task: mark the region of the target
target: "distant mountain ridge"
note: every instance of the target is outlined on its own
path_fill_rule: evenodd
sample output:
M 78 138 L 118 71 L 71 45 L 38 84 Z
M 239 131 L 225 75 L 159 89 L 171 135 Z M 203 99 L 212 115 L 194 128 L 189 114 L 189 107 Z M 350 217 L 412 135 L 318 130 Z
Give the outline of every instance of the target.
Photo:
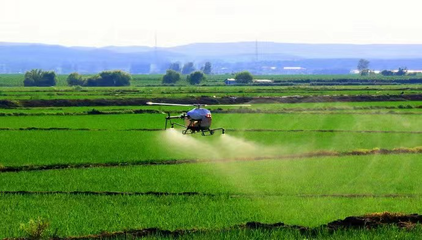
M 173 47 L 157 47 L 158 50 L 164 52 L 171 52 L 192 57 L 214 57 L 232 55 L 242 55 L 251 54 L 255 55 L 258 51 L 258 56 L 261 54 L 274 54 L 283 55 L 300 58 L 362 58 L 385 59 L 422 58 L 422 44 L 319 44 L 287 43 L 265 42 L 231 42 L 227 43 L 195 43 Z M 76 50 L 85 50 L 89 51 L 98 50 L 103 50 L 120 53 L 142 53 L 155 51 L 155 47 L 141 46 L 109 46 L 97 48 L 93 47 L 66 47 L 58 45 L 54 45 L 31 43 L 16 43 L 0 42 L 0 47 L 59 47 Z
M 246 70 L 250 68 L 259 73 L 260 65 L 264 66 L 269 64 L 280 67 L 280 65 L 305 67 L 309 69 L 320 70 L 334 68 L 347 72 L 354 68 L 356 59 L 365 58 L 370 60 L 374 66 L 385 68 L 395 68 L 409 65 L 414 68 L 422 69 L 422 63 L 419 67 L 422 57 L 422 44 L 373 44 L 365 45 L 343 44 L 311 44 L 289 43 L 261 42 L 204 43 L 196 43 L 173 47 L 123 46 L 91 47 L 67 47 L 56 45 L 25 43 L 14 43 L 0 42 L 0 73 L 5 73 L 23 72 L 29 69 L 36 68 L 50 69 L 65 73 L 75 71 L 86 73 L 96 72 L 106 69 L 119 69 L 141 73 L 162 72 L 167 68 L 170 62 L 181 62 L 194 61 L 198 68 L 206 61 L 210 61 L 220 68 L 228 72 L 232 72 L 242 68 Z
M 414 44 L 410 45 L 400 44 L 372 44 L 366 45 L 344 44 L 310 44 L 288 43 L 262 42 L 239 42 L 237 43 L 197 43 L 169 48 L 167 50 L 188 55 L 219 56 L 217 55 L 251 54 L 255 54 L 257 49 L 258 55 L 263 54 L 282 54 L 294 56 L 301 58 L 362 58 L 385 59 L 421 58 L 422 58 L 422 44 Z

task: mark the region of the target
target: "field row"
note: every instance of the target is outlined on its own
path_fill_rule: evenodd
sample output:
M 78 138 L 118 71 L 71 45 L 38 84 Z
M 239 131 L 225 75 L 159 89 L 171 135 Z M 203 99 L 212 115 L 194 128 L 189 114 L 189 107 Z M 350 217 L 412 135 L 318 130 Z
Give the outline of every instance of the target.
M 177 229 L 220 229 L 252 221 L 259 221 L 267 223 L 282 222 L 292 225 L 301 225 L 313 227 L 341 218 L 353 215 L 361 215 L 371 212 L 379 212 L 387 210 L 393 212 L 421 212 L 422 199 L 403 198 L 400 205 L 395 204 L 397 199 L 381 198 L 356 199 L 336 198 L 308 198 L 286 197 L 246 198 L 233 198 L 222 196 L 218 198 L 175 196 L 162 197 L 144 196 L 109 196 L 93 197 L 80 195 L 71 197 L 62 195 L 46 196 L 41 195 L 37 196 L 1 195 L 0 206 L 4 223 L 0 227 L 0 237 L 23 236 L 19 229 L 19 225 L 39 216 L 48 219 L 51 223 L 51 229 L 58 229 L 59 236 L 73 236 L 99 233 L 103 230 L 112 231 L 118 231 L 124 229 L 139 229 L 153 227 L 172 230 Z
M 383 115 L 320 114 L 310 114 L 297 112 L 289 114 L 262 114 L 258 113 L 244 114 L 213 114 L 213 127 L 223 127 L 229 129 L 269 129 L 292 130 L 350 130 L 363 131 L 367 130 L 390 131 L 421 131 L 422 115 L 399 115 L 401 114 L 388 115 L 388 118 Z M 165 114 L 126 114 L 124 115 L 86 115 L 64 116 L 43 116 L 1 117 L 0 128 L 25 128 L 29 127 L 40 128 L 78 128 L 119 130 L 132 129 L 159 129 L 164 128 L 165 118 Z
M 74 191 L 143 192 L 153 192 L 172 193 L 195 192 L 206 194 L 233 195 L 249 197 L 278 196 L 319 195 L 350 195 L 354 194 L 371 196 L 392 194 L 397 195 L 422 195 L 422 187 L 418 182 L 422 181 L 420 154 L 404 154 L 402 155 L 378 155 L 287 159 L 283 161 L 274 160 L 224 162 L 214 162 L 193 164 L 136 166 L 109 168 L 69 169 L 46 171 L 0 173 L 0 191 L 61 191 L 70 192 Z M 394 168 L 396 171 L 387 171 Z
M 221 229 L 253 221 L 268 223 L 281 222 L 288 224 L 314 227 L 347 216 L 386 211 L 411 213 L 422 211 L 421 200 L 422 189 L 418 183 L 422 180 L 419 173 L 422 166 L 419 155 L 391 155 L 389 156 L 361 156 L 334 158 L 307 159 L 287 161 L 276 161 L 213 163 L 185 165 L 114 168 L 74 169 L 55 171 L 8 173 L 2 173 L 0 180 L 0 191 L 118 191 L 135 192 L 156 191 L 173 193 L 194 191 L 207 194 L 219 194 L 214 196 L 200 195 L 138 196 L 132 195 L 97 196 L 80 194 L 72 195 L 54 194 L 50 195 L 36 194 L 32 195 L 0 194 L 0 205 L 4 222 L 0 227 L 0 237 L 22 236 L 18 226 L 38 217 L 49 219 L 52 229 L 58 229 L 59 236 L 68 236 L 98 234 L 101 230 L 114 231 L 155 227 L 172 230 L 177 229 Z M 367 196 L 357 197 L 353 194 L 370 194 Z M 390 198 L 384 194 L 395 194 Z
M 234 110 L 245 109 L 267 111 L 291 111 L 295 110 L 299 111 L 316 110 L 378 110 L 386 109 L 403 110 L 418 110 L 422 105 L 422 101 L 385 101 L 381 102 L 327 102 L 305 103 L 277 103 L 279 104 L 271 103 L 261 104 L 257 103 L 243 106 L 217 105 L 209 105 L 205 107 L 211 110 Z M 13 108 L 1 108 L 0 112 L 5 113 L 37 113 L 41 112 L 64 113 L 76 113 L 89 111 L 94 108 L 101 111 L 112 111 L 135 110 L 147 110 L 170 111 L 185 111 L 190 109 L 188 107 L 168 106 L 91 106 L 85 107 L 81 106 L 79 107 L 33 107 L 27 108 L 23 107 Z
M 19 88 L 0 88 L 0 100 L 38 100 L 67 99 L 71 100 L 82 99 L 132 99 L 143 98 L 147 99 L 162 98 L 173 98 L 178 99 L 204 97 L 204 96 L 216 98 L 229 97 L 259 97 L 304 96 L 345 96 L 368 95 L 388 96 L 389 95 L 412 95 L 421 94 L 422 90 L 422 84 L 417 85 L 374 86 L 328 86 L 324 87 L 314 86 L 285 87 L 279 86 L 224 86 L 212 87 L 208 86 L 192 87 L 174 87 L 170 86 L 152 87 L 133 87 L 115 88 L 105 87 L 93 88 L 67 87 Z
M 420 82 L 420 76 L 384 76 L 380 75 L 370 76 L 364 76 L 349 74 L 345 75 L 259 75 L 253 76 L 257 79 L 270 79 L 282 84 L 284 83 L 295 84 L 325 83 L 326 84 L 346 84 L 351 83 L 360 84 L 382 84 L 412 82 Z M 163 74 L 146 74 L 144 75 L 132 75 L 131 86 L 154 86 L 161 85 Z M 17 86 L 23 86 L 24 74 L 0 74 L 0 86 L 8 87 Z M 203 84 L 212 85 L 224 85 L 224 80 L 228 78 L 233 78 L 235 75 L 207 75 Z M 57 86 L 67 86 L 67 80 L 68 75 L 57 75 Z M 187 85 L 186 75 L 182 75 L 182 80 L 177 85 Z M 93 75 L 84 75 L 86 77 Z
M 195 93 L 186 93 L 180 92 L 148 94 L 124 94 L 120 93 L 104 94 L 105 93 L 91 94 L 81 93 L 75 92 L 67 94 L 57 93 L 49 94 L 31 93 L 13 94 L 9 93 L 0 95 L 0 100 L 29 100 L 52 99 L 105 99 L 103 98 L 112 99 L 128 99 L 145 98 L 149 99 L 164 98 L 183 98 L 202 97 L 204 96 L 220 98 L 225 97 L 270 97 L 293 96 L 317 96 L 321 95 L 330 96 L 342 96 L 365 95 L 401 95 L 404 90 L 394 90 L 372 91 L 361 90 L 355 91 L 324 91 L 312 92 L 304 90 L 306 91 L 286 91 L 271 93 L 273 92 L 268 92 L 258 93 L 254 92 L 250 93 L 246 93 L 241 91 L 224 93 L 203 93 L 199 92 Z M 410 95 L 421 94 L 422 90 L 408 90 L 405 95 Z
M 77 86 L 39 87 L 0 87 L 1 94 L 38 93 L 61 93 L 65 94 L 70 93 L 79 93 L 94 94 L 103 93 L 103 95 L 124 93 L 157 94 L 165 94 L 174 92 L 195 93 L 230 93 L 235 92 L 254 93 L 260 93 L 271 92 L 275 93 L 279 92 L 298 91 L 314 92 L 325 91 L 377 91 L 392 90 L 397 91 L 418 90 L 422 90 L 422 84 L 402 84 L 398 85 L 354 85 L 344 86 L 340 85 L 336 86 L 312 86 L 308 85 L 288 86 L 237 86 L 233 85 L 227 86 L 163 86 L 144 86 L 140 87 L 136 86 L 108 87 L 83 87 Z
M 58 164 L 105 163 L 116 163 L 187 159 L 215 159 L 253 157 L 263 157 L 304 153 L 324 150 L 329 151 L 349 151 L 359 149 L 369 149 L 378 148 L 391 149 L 401 147 L 407 147 L 411 148 L 421 146 L 420 134 L 392 133 L 374 133 L 368 134 L 364 133 L 314 132 L 237 132 L 215 137 L 187 136 L 175 131 L 159 132 L 73 131 L 0 131 L 0 144 L 2 153 L 0 163 L 5 166 L 44 165 Z
M 422 105 L 412 104 L 406 104 L 408 105 L 388 106 L 372 106 L 340 107 L 322 107 L 306 108 L 300 107 L 276 108 L 270 109 L 272 108 L 242 107 L 206 107 L 214 113 L 222 114 L 226 113 L 233 114 L 231 113 L 244 114 L 250 113 L 269 114 L 295 114 L 299 113 L 304 114 L 378 114 L 392 114 L 407 115 L 422 114 Z M 129 106 L 119 107 L 121 106 L 107 107 L 98 106 L 94 107 L 68 107 L 60 108 L 56 107 L 36 108 L 29 109 L 27 108 L 0 108 L 0 117 L 7 116 L 34 116 L 57 115 L 61 116 L 66 115 L 98 115 L 135 114 L 146 114 L 169 113 L 172 115 L 177 115 L 188 110 L 185 108 L 179 107 L 179 109 L 175 108 L 154 108 Z

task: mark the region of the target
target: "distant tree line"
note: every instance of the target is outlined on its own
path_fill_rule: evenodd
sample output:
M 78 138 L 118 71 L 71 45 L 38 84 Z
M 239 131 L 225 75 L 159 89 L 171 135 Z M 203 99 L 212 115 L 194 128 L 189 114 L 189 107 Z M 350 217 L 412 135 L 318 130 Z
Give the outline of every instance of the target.
M 169 69 L 166 73 L 162 78 L 162 84 L 175 84 L 181 80 L 182 78 L 180 73 L 174 70 Z M 205 75 L 203 72 L 199 71 L 195 71 L 187 75 L 186 79 L 189 84 L 194 85 L 200 84 L 202 81 L 206 79 Z
M 398 71 L 383 70 L 381 73 L 383 76 L 402 76 L 411 75 L 409 74 L 408 73 L 407 68 L 399 68 Z
M 360 59 L 358 63 L 357 68 L 360 74 L 360 75 L 364 76 L 375 75 L 375 72 L 369 69 L 370 61 L 369 61 L 365 59 Z M 405 68 L 400 68 L 396 71 L 386 70 L 381 71 L 380 74 L 384 76 L 404 76 L 408 75 L 410 76 L 414 76 L 417 74 L 415 73 L 408 73 L 407 67 L 403 67 Z
M 187 82 L 192 85 L 196 85 L 199 84 L 207 78 L 204 76 L 211 74 L 212 70 L 212 66 L 210 62 L 206 62 L 199 72 L 195 67 L 193 62 L 188 62 L 181 66 L 180 62 L 175 62 L 170 64 L 169 68 L 166 73 L 162 78 L 162 84 L 175 84 L 181 80 L 183 75 L 187 75 L 186 78 Z
M 178 72 L 184 75 L 186 75 L 196 71 L 196 69 L 193 62 L 189 62 L 185 63 L 182 67 L 181 63 L 177 62 L 173 62 L 175 63 L 171 63 L 168 69 L 173 71 Z M 207 75 L 213 74 L 212 73 L 212 66 L 210 62 L 205 62 L 205 63 L 200 69 L 200 71 Z
M 96 75 L 88 77 L 84 77 L 80 74 L 75 72 L 70 74 L 67 79 L 67 82 L 69 86 L 128 86 L 130 85 L 131 75 L 125 72 L 118 70 L 112 71 L 103 71 Z M 39 87 L 56 86 L 57 82 L 57 74 L 53 71 L 44 71 L 40 69 L 32 69 L 34 70 L 27 71 L 24 76 L 24 86 L 35 86 Z
M 83 76 L 78 73 L 72 73 L 68 76 L 67 80 L 68 86 L 77 86 L 75 85 L 92 87 L 96 86 L 100 87 L 111 86 L 130 86 L 131 75 L 125 72 L 118 70 L 114 70 L 112 71 L 103 71 L 96 75 L 84 78 Z

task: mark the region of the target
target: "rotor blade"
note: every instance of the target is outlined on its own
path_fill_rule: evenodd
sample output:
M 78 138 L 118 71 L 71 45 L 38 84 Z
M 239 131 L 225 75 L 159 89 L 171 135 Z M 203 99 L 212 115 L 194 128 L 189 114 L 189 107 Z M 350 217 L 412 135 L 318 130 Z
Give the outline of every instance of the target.
M 226 107 L 233 106 L 233 107 L 240 106 L 246 107 L 250 107 L 253 105 L 247 104 L 220 104 L 222 105 L 216 104 L 212 104 L 214 105 L 201 105 L 204 106 L 213 106 L 211 107 L 222 106 Z
M 166 103 L 160 103 L 148 102 L 145 104 L 150 105 L 154 105 L 169 106 L 187 106 L 191 107 L 192 106 L 196 106 L 192 104 L 182 104 Z

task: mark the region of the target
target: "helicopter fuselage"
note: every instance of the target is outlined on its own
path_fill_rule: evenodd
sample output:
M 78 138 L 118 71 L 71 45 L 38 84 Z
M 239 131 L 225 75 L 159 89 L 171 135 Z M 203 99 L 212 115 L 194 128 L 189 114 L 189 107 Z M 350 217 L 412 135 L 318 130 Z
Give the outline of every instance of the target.
M 196 108 L 189 111 L 188 111 L 184 118 L 185 124 L 185 126 L 189 129 L 207 130 L 211 127 L 212 119 L 211 113 L 208 109 L 200 108 Z
M 185 114 L 175 117 L 177 116 L 168 116 L 165 121 L 173 119 L 180 118 L 184 120 L 184 124 L 185 130 L 182 131 L 183 134 L 191 133 L 200 132 L 205 136 L 205 132 L 209 132 L 211 135 L 217 130 L 221 130 L 224 135 L 225 130 L 223 128 L 211 129 L 210 129 L 212 122 L 212 117 L 211 113 L 208 109 L 200 108 L 195 108 Z M 175 123 L 170 122 L 173 129 L 174 125 L 183 126 L 183 125 Z

